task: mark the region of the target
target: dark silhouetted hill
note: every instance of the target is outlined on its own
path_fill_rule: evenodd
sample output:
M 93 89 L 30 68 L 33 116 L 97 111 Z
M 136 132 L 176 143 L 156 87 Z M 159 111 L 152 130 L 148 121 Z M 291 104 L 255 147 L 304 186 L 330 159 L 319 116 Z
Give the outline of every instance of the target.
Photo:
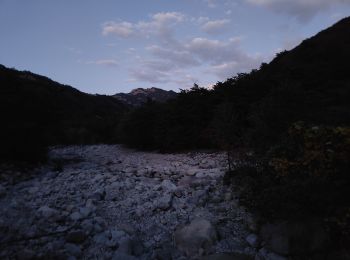
M 125 106 L 114 98 L 106 96 L 85 94 L 69 86 L 63 85 L 53 81 L 45 77 L 25 71 L 18 71 L 14 69 L 10 69 L 0 65 L 0 113 L 2 122 L 0 132 L 1 147 L 0 156 L 0 160 L 14 159 L 23 160 L 30 160 L 36 156 L 35 150 L 38 149 L 37 153 L 42 153 L 47 145 L 60 144 L 77 144 L 115 141 L 115 130 L 121 116 L 126 109 Z

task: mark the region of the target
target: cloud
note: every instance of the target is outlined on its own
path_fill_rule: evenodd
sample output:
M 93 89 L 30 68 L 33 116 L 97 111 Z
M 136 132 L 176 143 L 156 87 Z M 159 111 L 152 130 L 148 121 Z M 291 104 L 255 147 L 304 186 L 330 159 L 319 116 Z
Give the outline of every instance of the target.
M 161 12 L 155 14 L 151 16 L 149 21 L 141 21 L 136 23 L 126 22 L 128 21 L 116 22 L 112 21 L 104 23 L 102 26 L 102 34 L 106 36 L 109 35 L 115 35 L 122 38 L 127 38 L 133 36 L 138 36 L 142 35 L 144 36 L 148 36 L 156 34 L 163 36 L 169 37 L 171 33 L 171 28 L 175 25 L 185 20 L 185 16 L 181 13 L 177 12 Z
M 215 75 L 221 79 L 229 77 L 241 72 L 245 72 L 258 67 L 264 58 L 260 55 L 249 55 L 240 48 L 241 44 L 241 38 L 231 38 L 225 41 L 214 40 L 205 38 L 193 38 L 187 41 L 179 42 L 177 48 L 167 48 L 156 45 L 148 46 L 146 49 L 152 58 L 140 59 L 138 68 L 131 68 L 132 81 L 146 81 L 152 83 L 169 83 L 184 84 L 185 81 L 187 86 L 193 84 L 195 78 L 184 71 L 202 70 L 207 67 L 203 72 L 208 75 Z
M 191 86 L 194 82 L 198 82 L 197 78 L 192 75 L 194 73 L 206 73 L 205 78 L 210 77 L 219 77 L 220 79 L 235 75 L 236 73 L 248 71 L 259 66 L 264 57 L 257 55 L 251 55 L 245 52 L 241 47 L 241 37 L 235 37 L 225 40 L 217 40 L 204 37 L 182 38 L 177 38 L 175 33 L 176 26 L 180 23 L 187 21 L 189 25 L 195 25 L 200 27 L 204 31 L 209 34 L 215 34 L 220 32 L 230 23 L 230 19 L 223 19 L 213 20 L 207 17 L 192 18 L 178 12 L 162 12 L 151 15 L 148 20 L 133 23 L 125 22 L 109 22 L 104 24 L 102 34 L 107 35 L 112 34 L 122 38 L 133 37 L 144 37 L 149 45 L 144 48 L 145 53 L 138 57 L 136 53 L 130 52 L 129 54 L 136 57 L 136 65 L 129 68 L 129 81 L 134 82 L 146 82 L 154 84 L 163 84 L 170 83 Z
M 230 20 L 228 19 L 224 19 L 220 20 L 214 20 L 205 22 L 201 27 L 203 31 L 210 34 L 214 34 L 222 32 L 225 27 L 230 23 Z
M 296 17 L 299 21 L 304 22 L 308 21 L 314 17 L 318 13 L 325 10 L 329 9 L 331 6 L 339 4 L 350 4 L 349 0 L 247 0 L 245 1 L 251 4 L 265 7 L 277 12 L 285 13 Z
M 210 9 L 211 8 L 215 8 L 217 5 L 217 0 L 204 0 Z
M 152 83 L 167 83 L 171 82 L 171 78 L 170 80 L 171 75 L 169 73 L 156 70 L 150 68 L 148 67 L 141 69 L 132 69 L 130 70 L 130 74 L 131 78 L 128 80 L 131 82 L 136 82 L 138 81 Z
M 87 62 L 87 64 L 93 64 L 98 65 L 111 67 L 115 67 L 119 65 L 117 61 L 113 59 L 99 59 L 101 60 L 91 61 Z
M 107 22 L 103 25 L 102 34 L 104 35 L 108 35 L 113 34 L 120 37 L 125 38 L 130 37 L 134 32 L 134 25 L 128 22 L 121 22 L 117 23 L 112 21 L 111 22 Z
M 161 59 L 171 61 L 174 66 L 177 67 L 181 67 L 194 66 L 199 65 L 199 63 L 197 59 L 187 50 L 182 48 L 181 50 L 164 48 L 157 45 L 153 45 L 146 48 L 152 55 Z

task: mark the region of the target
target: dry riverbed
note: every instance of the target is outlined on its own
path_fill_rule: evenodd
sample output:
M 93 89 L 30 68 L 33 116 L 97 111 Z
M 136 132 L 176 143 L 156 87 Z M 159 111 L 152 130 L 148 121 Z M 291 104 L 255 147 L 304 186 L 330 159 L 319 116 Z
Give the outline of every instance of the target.
M 93 146 L 73 146 L 52 148 L 50 155 L 51 163 L 36 170 L 38 174 L 31 179 L 14 184 L 3 181 L 0 186 L 0 259 L 169 259 L 197 259 L 207 255 L 216 255 L 209 259 L 223 259 L 222 253 L 241 253 L 240 259 L 253 259 L 258 252 L 255 248 L 258 238 L 253 235 L 254 223 L 249 213 L 243 208 L 239 206 L 238 199 L 229 187 L 223 186 L 222 179 L 226 169 L 225 154 L 219 153 L 161 154 L 135 151 L 116 146 L 97 145 Z

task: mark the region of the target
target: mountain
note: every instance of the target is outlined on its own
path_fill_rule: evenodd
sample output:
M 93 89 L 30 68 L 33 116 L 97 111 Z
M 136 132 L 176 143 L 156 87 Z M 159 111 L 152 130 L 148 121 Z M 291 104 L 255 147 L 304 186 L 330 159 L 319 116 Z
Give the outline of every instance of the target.
M 17 159 L 30 159 L 31 155 L 35 157 L 35 149 L 40 150 L 48 145 L 106 142 L 115 141 L 115 130 L 122 115 L 126 110 L 126 106 L 114 98 L 101 95 L 92 95 L 83 93 L 72 87 L 60 84 L 45 77 L 26 71 L 19 71 L 0 65 L 0 113 L 2 124 L 0 131 L 0 159 L 3 160 L 12 158 Z
M 138 140 L 148 139 L 147 147 L 151 149 L 185 149 L 227 146 L 228 143 L 233 144 L 265 148 L 280 141 L 281 136 L 285 134 L 292 123 L 299 121 L 303 121 L 309 124 L 336 126 L 350 125 L 350 74 L 348 68 L 348 62 L 350 58 L 350 18 L 345 18 L 331 27 L 304 41 L 294 49 L 277 54 L 275 59 L 268 64 L 262 64 L 260 68 L 249 73 L 241 74 L 218 83 L 210 90 L 196 87 L 189 91 L 180 93 L 177 98 L 166 103 L 155 106 L 146 106 L 140 108 L 129 115 L 130 120 L 124 120 L 126 130 L 124 134 L 126 142 L 138 147 Z
M 133 106 L 140 106 L 150 100 L 157 102 L 164 102 L 177 96 L 177 93 L 171 90 L 169 91 L 153 87 L 151 88 L 138 88 L 133 90 L 129 93 L 119 93 L 112 96 L 125 104 Z

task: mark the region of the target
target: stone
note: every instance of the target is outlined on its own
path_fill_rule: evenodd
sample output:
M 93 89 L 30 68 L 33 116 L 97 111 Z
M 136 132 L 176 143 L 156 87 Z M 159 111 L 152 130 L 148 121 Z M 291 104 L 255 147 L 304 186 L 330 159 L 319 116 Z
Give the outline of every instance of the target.
M 113 256 L 112 259 L 113 260 L 137 260 L 137 258 L 133 256 L 123 253 L 116 251 Z
M 78 212 L 74 212 L 70 215 L 70 219 L 74 221 L 77 221 L 82 219 L 84 217 Z
M 259 251 L 256 255 L 254 260 L 287 260 L 287 258 L 283 256 L 277 254 L 273 252 L 271 252 L 265 248 L 263 248 L 259 250 Z
M 252 256 L 244 254 L 238 253 L 223 253 L 219 254 L 215 254 L 207 256 L 202 257 L 201 260 L 252 260 L 254 259 Z
M 105 197 L 106 193 L 104 189 L 99 189 L 95 191 L 94 191 L 92 195 L 91 194 L 90 198 L 95 200 L 98 201 L 103 200 Z
M 162 189 L 167 192 L 171 192 L 175 190 L 176 190 L 177 187 L 176 186 L 172 181 L 168 180 L 163 180 L 163 182 L 161 184 Z
M 83 232 L 90 233 L 93 231 L 94 227 L 93 221 L 90 219 L 85 219 L 85 220 L 81 222 L 81 228 L 85 231 Z
M 91 208 L 85 207 L 81 207 L 80 209 L 79 207 L 79 212 L 83 218 L 84 218 L 88 217 L 91 213 L 92 212 Z
M 47 219 L 52 218 L 58 215 L 58 211 L 47 206 L 43 206 L 39 208 L 37 212 L 38 212 L 39 215 Z
M 195 174 L 199 172 L 199 169 L 192 169 L 194 168 L 187 170 L 186 174 L 187 172 L 187 175 L 192 176 L 197 175 Z
M 257 235 L 252 233 L 253 234 L 249 234 L 246 238 L 247 239 L 245 239 L 250 246 L 256 248 L 259 246 L 259 239 Z
M 40 187 L 35 187 L 37 186 L 33 187 L 32 187 L 28 189 L 28 193 L 30 193 L 32 195 L 36 194 L 37 192 L 38 194 L 39 188 Z
M 118 244 L 119 244 L 118 250 L 116 251 L 126 254 L 131 255 L 132 253 L 132 242 L 130 238 L 125 237 L 121 239 Z
M 166 210 L 170 208 L 171 206 L 172 199 L 172 195 L 171 194 L 168 194 L 164 195 L 164 196 L 157 200 L 156 204 L 156 208 L 163 210 Z
M 102 232 L 97 234 L 93 237 L 93 241 L 97 244 L 102 245 L 107 245 L 109 241 L 109 239 L 106 233 L 104 232 Z
M 76 231 L 73 231 L 69 232 L 66 236 L 66 241 L 70 243 L 80 244 L 81 243 L 85 241 L 87 237 L 86 233 L 80 230 Z
M 82 254 L 81 248 L 80 247 L 76 245 L 71 243 L 67 243 L 64 247 L 66 251 L 69 255 L 72 255 L 78 257 Z
M 188 256 L 193 257 L 198 256 L 209 253 L 211 248 L 217 241 L 217 234 L 215 229 L 209 221 L 205 219 L 198 218 L 193 220 L 190 224 L 182 228 L 175 231 L 174 237 L 177 248 Z

